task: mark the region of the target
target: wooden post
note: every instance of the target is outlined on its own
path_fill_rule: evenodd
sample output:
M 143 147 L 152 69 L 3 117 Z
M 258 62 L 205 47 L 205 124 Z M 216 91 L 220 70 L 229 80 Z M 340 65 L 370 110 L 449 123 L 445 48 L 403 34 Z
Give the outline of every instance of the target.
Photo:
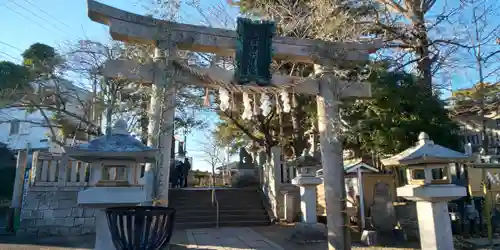
M 279 191 L 281 184 L 281 153 L 282 155 L 281 147 L 273 146 L 271 149 L 271 155 L 269 167 L 270 167 L 265 174 L 269 176 L 268 183 L 269 188 L 268 192 L 271 197 L 268 198 L 271 202 L 272 209 L 274 213 L 275 218 L 280 218 L 279 206 L 278 201 Z
M 27 164 L 28 156 L 28 151 L 19 151 L 18 153 L 17 160 L 15 176 L 14 186 L 11 203 L 10 210 L 8 214 L 6 231 L 11 232 L 15 232 L 15 225 L 19 223 L 18 219 L 21 213 L 24 186 L 25 176 L 25 172 Z
M 358 167 L 357 172 L 358 185 L 359 199 L 360 199 L 359 204 L 360 212 L 361 230 L 365 229 L 365 210 L 364 197 L 363 178 L 363 174 L 361 168 L 362 167 Z
M 24 183 L 25 170 L 27 165 L 28 155 L 27 151 L 19 151 L 18 153 L 16 170 L 14 186 L 12 198 L 11 208 L 15 208 L 16 209 L 21 208 L 22 204 L 22 199 Z
M 333 77 L 324 71 L 323 67 L 319 65 L 315 65 L 315 74 L 325 74 L 321 81 L 319 90 L 320 94 L 317 97 L 318 129 L 320 136 L 322 165 L 323 169 L 328 235 L 328 249 L 345 250 L 351 249 L 350 244 L 350 235 L 347 228 L 346 203 L 346 198 L 342 151 L 341 131 L 340 122 L 338 92 Z
M 63 154 L 62 159 L 61 157 L 60 163 L 57 174 L 58 178 L 58 186 L 65 186 L 67 181 L 68 181 L 67 178 L 68 174 L 69 164 L 70 163 L 69 158 L 67 154 Z M 81 176 L 80 179 L 82 178 Z

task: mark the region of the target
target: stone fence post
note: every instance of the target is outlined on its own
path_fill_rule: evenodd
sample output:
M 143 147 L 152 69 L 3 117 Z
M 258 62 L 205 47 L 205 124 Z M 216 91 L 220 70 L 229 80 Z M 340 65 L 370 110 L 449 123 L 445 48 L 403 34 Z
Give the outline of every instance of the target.
M 269 202 L 276 218 L 280 218 L 280 209 L 279 202 L 281 194 L 280 192 L 281 180 L 281 147 L 271 147 L 271 157 L 268 162 L 266 170 L 265 175 L 267 175 L 267 184 L 268 186 L 267 191 L 268 193 L 266 194 L 269 200 Z

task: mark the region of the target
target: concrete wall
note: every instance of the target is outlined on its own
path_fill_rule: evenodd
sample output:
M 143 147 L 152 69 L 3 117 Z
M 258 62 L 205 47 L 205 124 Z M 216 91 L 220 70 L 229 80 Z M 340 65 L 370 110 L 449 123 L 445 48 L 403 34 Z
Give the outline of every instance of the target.
M 82 208 L 77 205 L 77 196 L 78 192 L 82 188 L 72 187 L 30 187 L 24 200 L 21 215 L 21 219 L 19 233 L 33 235 L 61 235 L 65 236 L 74 235 L 80 235 L 94 233 L 95 229 L 94 208 Z

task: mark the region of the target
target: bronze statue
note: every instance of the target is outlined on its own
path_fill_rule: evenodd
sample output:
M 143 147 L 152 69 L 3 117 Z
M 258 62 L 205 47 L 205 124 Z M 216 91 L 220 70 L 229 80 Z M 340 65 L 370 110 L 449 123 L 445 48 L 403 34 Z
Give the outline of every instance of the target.
M 240 163 L 251 164 L 253 163 L 253 159 L 251 155 L 249 154 L 245 148 L 246 147 L 240 147 L 239 151 L 239 155 L 240 159 L 239 161 Z

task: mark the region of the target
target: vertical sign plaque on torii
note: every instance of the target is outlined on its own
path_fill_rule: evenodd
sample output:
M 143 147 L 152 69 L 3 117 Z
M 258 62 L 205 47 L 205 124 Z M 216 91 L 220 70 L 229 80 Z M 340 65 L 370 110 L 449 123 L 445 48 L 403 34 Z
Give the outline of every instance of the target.
M 272 42 L 275 31 L 275 23 L 268 21 L 253 21 L 250 19 L 242 18 L 238 18 L 237 25 L 238 43 L 236 47 L 236 67 L 234 79 L 237 84 L 245 85 L 253 82 L 260 86 L 270 86 L 272 83 L 271 79 L 272 77 L 270 66 L 272 62 Z

